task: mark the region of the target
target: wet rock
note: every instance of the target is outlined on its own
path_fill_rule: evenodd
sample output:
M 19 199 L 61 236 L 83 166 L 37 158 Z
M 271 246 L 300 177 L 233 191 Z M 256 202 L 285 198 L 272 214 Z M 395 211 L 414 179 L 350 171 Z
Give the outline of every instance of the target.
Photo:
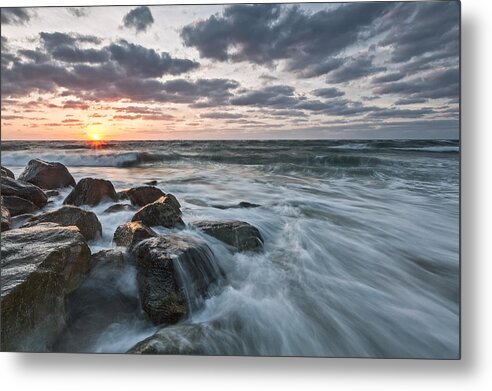
M 8 231 L 11 227 L 11 216 L 9 211 L 3 204 L 3 196 L 2 198 L 2 202 L 0 203 L 1 213 L 1 232 Z
M 140 187 L 132 188 L 127 191 L 127 196 L 128 194 L 129 199 L 133 205 L 136 205 L 141 207 L 156 201 L 161 197 L 166 195 L 161 190 L 153 186 L 142 186 Z
M 64 165 L 58 162 L 48 162 L 38 159 L 30 160 L 23 172 L 19 175 L 19 179 L 33 184 L 44 189 L 53 189 L 71 186 L 75 186 L 75 180 Z
M 256 208 L 261 206 L 261 205 L 248 202 L 244 201 L 243 201 L 238 204 L 238 206 L 241 208 Z
M 96 267 L 107 267 L 115 269 L 115 270 L 126 265 L 132 264 L 129 254 L 124 251 L 117 249 L 106 249 L 98 252 L 94 254 L 92 254 L 90 262 L 90 268 L 91 270 Z
M 1 317 L 2 321 L 1 338 L 3 351 L 49 351 L 65 324 L 65 300 L 68 294 L 76 289 L 84 278 L 89 269 L 90 250 L 77 227 L 62 227 L 52 223 L 46 223 L 28 228 L 11 230 L 2 234 L 1 259 Z
M 119 226 L 116 230 L 114 234 L 113 241 L 117 246 L 122 246 L 131 249 L 141 241 L 152 237 L 156 237 L 157 233 L 143 224 L 139 221 L 135 222 L 130 222 Z
M 115 213 L 125 211 L 134 211 L 135 209 L 132 205 L 126 204 L 116 204 L 109 207 L 105 210 L 102 212 L 105 214 Z
M 258 229 L 248 223 L 240 221 L 199 221 L 192 224 L 194 226 L 205 233 L 235 248 L 239 251 L 260 251 L 263 247 L 263 239 Z
M 119 191 L 115 194 L 117 194 L 117 199 L 121 201 L 128 200 L 129 200 L 128 194 L 127 193 L 129 189 L 125 189 L 120 191 Z
M 91 178 L 85 178 L 80 180 L 72 191 L 67 197 L 64 202 L 64 204 L 69 204 L 79 206 L 84 204 L 94 206 L 108 199 L 115 201 L 117 201 L 117 196 L 113 184 L 107 180 Z
M 11 171 L 5 167 L 1 166 L 0 167 L 1 173 L 1 177 L 8 177 L 12 179 L 15 179 L 15 176 L 12 171 Z
M 12 221 L 11 228 L 19 228 L 30 219 L 34 217 L 34 215 L 32 214 L 21 214 L 23 215 L 19 215 L 12 218 Z
M 146 182 L 143 184 L 151 186 L 156 186 L 158 182 L 156 180 L 153 180 Z
M 56 190 L 47 190 L 49 191 L 45 191 L 45 194 L 49 197 L 54 197 L 60 195 L 60 192 Z
M 102 235 L 102 227 L 96 215 L 92 212 L 73 206 L 65 206 L 55 211 L 49 212 L 31 218 L 27 223 L 22 226 L 22 228 L 35 226 L 41 223 L 45 223 L 49 222 L 58 224 L 62 226 L 77 226 L 86 240 L 92 240 Z
M 156 324 L 173 324 L 184 318 L 188 313 L 190 308 L 198 308 L 212 284 L 216 283 L 223 274 L 219 267 L 215 264 L 212 252 L 204 242 L 194 238 L 175 235 L 168 235 L 149 239 L 142 242 L 135 247 L 132 252 L 134 256 L 137 269 L 137 281 L 143 310 L 147 313 L 151 321 Z
M 231 333 L 221 329 L 217 322 L 207 323 L 181 324 L 171 326 L 163 327 L 150 337 L 138 343 L 129 350 L 128 353 L 143 354 L 183 354 L 206 355 L 223 354 L 226 352 L 236 351 L 240 353 L 241 341 Z
M 4 196 L 3 199 L 4 206 L 8 209 L 12 217 L 18 216 L 19 215 L 31 213 L 37 211 L 39 207 L 30 201 L 26 199 L 15 196 Z
M 160 225 L 168 228 L 179 227 L 177 228 L 184 227 L 184 223 L 181 217 L 181 212 L 179 208 L 176 208 L 176 204 L 171 197 L 165 196 L 166 197 L 161 197 L 156 201 L 143 207 L 137 211 L 137 213 L 133 216 L 132 221 L 140 221 L 144 224 L 150 227 Z
M 30 201 L 39 207 L 44 207 L 47 203 L 48 199 L 44 192 L 38 187 L 32 184 L 22 181 L 13 179 L 9 177 L 3 176 L 1 183 L 1 192 L 3 196 L 14 196 L 22 198 Z

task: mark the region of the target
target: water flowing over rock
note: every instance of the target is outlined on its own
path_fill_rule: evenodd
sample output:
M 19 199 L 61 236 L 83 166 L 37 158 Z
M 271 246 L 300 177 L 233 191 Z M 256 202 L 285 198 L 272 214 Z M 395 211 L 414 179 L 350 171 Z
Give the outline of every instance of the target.
M 127 191 L 128 198 L 129 198 L 132 204 L 136 205 L 141 207 L 156 201 L 161 197 L 167 195 L 159 189 L 153 186 L 142 186 L 140 187 L 132 188 Z
M 109 207 L 105 210 L 102 212 L 105 214 L 115 213 L 125 211 L 131 211 L 136 209 L 131 205 L 127 204 L 116 204 Z
M 189 313 L 190 309 L 198 308 L 212 284 L 216 283 L 223 274 L 220 268 L 216 265 L 212 252 L 204 242 L 194 238 L 175 235 L 169 235 L 149 239 L 142 242 L 134 248 L 133 252 L 137 268 L 137 280 L 143 309 L 148 315 L 152 322 L 156 324 L 173 324 L 181 320 Z
M 250 224 L 242 221 L 201 221 L 195 222 L 192 225 L 209 235 L 235 248 L 239 251 L 260 251 L 263 247 L 263 239 L 258 229 Z
M 125 224 L 119 226 L 116 230 L 114 234 L 113 241 L 117 246 L 122 246 L 131 249 L 141 241 L 152 237 L 156 237 L 157 233 L 143 224 L 139 221 L 135 222 L 129 222 Z
M 53 351 L 62 352 L 92 352 L 97 351 L 98 342 L 104 333 L 116 325 L 124 323 L 130 319 L 143 316 L 138 297 L 138 291 L 136 283 L 136 271 L 128 252 L 115 249 L 106 249 L 93 254 L 90 261 L 90 270 L 87 277 L 77 289 L 67 297 L 67 326 L 56 342 Z
M 67 295 L 76 289 L 85 276 L 89 269 L 90 250 L 77 227 L 62 227 L 52 223 L 46 223 L 29 228 L 15 229 L 2 234 L 1 259 L 2 274 L 1 279 L 1 339 L 3 351 L 48 351 L 65 325 L 65 300 Z
M 14 196 L 22 198 L 30 201 L 39 207 L 42 207 L 46 205 L 48 201 L 48 199 L 44 192 L 38 187 L 32 184 L 18 180 L 15 180 L 9 177 L 3 176 L 1 182 L 1 192 L 3 196 Z
M 143 207 L 133 216 L 132 221 L 142 221 L 142 223 L 150 227 L 160 225 L 168 228 L 179 227 L 184 227 L 184 223 L 181 217 L 181 213 L 180 209 L 176 207 L 176 204 L 171 197 L 165 196 L 166 197 L 161 197 L 156 201 Z
M 102 235 L 102 227 L 95 213 L 73 206 L 65 206 L 55 211 L 49 212 L 31 218 L 27 223 L 22 226 L 22 228 L 34 226 L 41 223 L 45 223 L 49 222 L 58 224 L 62 226 L 77 226 L 86 240 L 93 240 Z
M 3 204 L 3 197 L 0 205 L 1 209 L 1 232 L 8 231 L 11 227 L 11 216 L 9 211 Z
M 69 204 L 78 206 L 86 204 L 85 205 L 95 206 L 107 199 L 117 201 L 117 196 L 113 185 L 109 180 L 90 178 L 84 178 L 79 181 L 75 187 L 65 200 L 63 204 Z
M 12 217 L 24 214 L 31 213 L 38 210 L 40 208 L 30 201 L 26 199 L 15 196 L 3 196 L 3 202 L 5 206 L 9 211 Z
M 41 188 L 50 190 L 53 189 L 71 186 L 75 186 L 75 180 L 64 165 L 58 162 L 48 162 L 38 159 L 30 160 L 23 172 L 20 174 L 19 179 L 33 184 Z
M 1 173 L 1 177 L 8 177 L 12 179 L 15 179 L 15 176 L 12 171 L 11 171 L 5 167 L 1 166 L 0 167 Z

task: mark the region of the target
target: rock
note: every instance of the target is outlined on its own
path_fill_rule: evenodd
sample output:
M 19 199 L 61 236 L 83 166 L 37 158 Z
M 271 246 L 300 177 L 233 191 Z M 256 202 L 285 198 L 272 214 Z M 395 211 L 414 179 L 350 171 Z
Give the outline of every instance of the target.
M 183 237 L 176 235 L 170 235 L 147 239 L 135 247 L 132 252 L 134 256 L 137 269 L 137 281 L 143 310 L 147 313 L 151 321 L 156 324 L 173 324 L 184 318 L 188 313 L 190 308 L 194 309 L 198 307 L 206 296 L 211 285 L 217 282 L 223 274 L 220 268 L 215 264 L 212 252 L 204 242 L 192 237 Z
M 1 259 L 1 314 L 2 324 L 1 331 L 2 351 L 49 351 L 65 324 L 65 301 L 68 294 L 76 289 L 84 278 L 89 269 L 90 250 L 77 227 L 61 227 L 51 222 L 28 228 L 11 230 L 2 234 Z
M 45 191 L 45 194 L 49 197 L 54 197 L 60 195 L 60 192 L 56 190 L 47 190 L 49 191 Z
M 143 207 L 137 211 L 137 213 L 133 216 L 132 221 L 140 221 L 144 224 L 150 227 L 160 225 L 168 228 L 179 227 L 184 227 L 184 223 L 181 217 L 181 211 L 177 208 L 172 198 L 165 196 L 166 197 L 161 197 L 156 201 Z
M 181 209 L 181 205 L 177 199 L 173 194 L 167 192 L 166 197 L 167 198 L 169 203 L 175 207 L 175 209 L 177 209 L 181 214 L 180 207 Z
M 105 214 L 107 214 L 114 213 L 124 211 L 131 211 L 135 210 L 135 208 L 128 204 L 116 204 L 111 206 L 102 212 Z
M 146 182 L 143 184 L 151 186 L 156 186 L 158 182 L 156 180 L 153 180 Z
M 152 237 L 156 237 L 158 235 L 154 231 L 143 224 L 139 221 L 135 222 L 130 222 L 119 226 L 116 230 L 114 234 L 113 241 L 117 246 L 122 246 L 131 249 L 141 241 Z
M 0 166 L 1 168 L 1 177 L 8 177 L 12 179 L 15 179 L 15 174 L 14 176 L 13 172 L 6 168 L 2 166 Z
M 240 349 L 241 343 L 236 335 L 229 332 L 224 332 L 216 322 L 205 323 L 181 324 L 163 327 L 150 337 L 138 343 L 129 350 L 128 353 L 143 354 L 182 354 L 205 355 L 216 355 L 231 354 L 230 350 L 245 354 Z
M 89 178 L 85 178 L 80 180 L 72 191 L 67 197 L 64 202 L 64 204 L 69 204 L 79 206 L 84 204 L 93 206 L 97 205 L 106 199 L 110 199 L 117 202 L 117 196 L 112 183 L 108 180 Z
M 49 222 L 58 224 L 62 226 L 77 226 L 86 240 L 92 240 L 102 235 L 102 227 L 96 215 L 92 212 L 73 206 L 65 206 L 55 211 L 49 212 L 33 217 L 25 224 L 21 228 L 31 227 L 43 223 Z
M 11 227 L 12 229 L 17 228 L 19 228 L 30 219 L 34 217 L 34 215 L 32 214 L 21 214 L 23 215 L 19 215 L 12 218 L 12 222 Z
M 19 175 L 19 179 L 33 184 L 44 189 L 53 189 L 71 186 L 75 186 L 75 180 L 63 164 L 56 162 L 48 162 L 38 159 L 30 160 L 23 172 Z
M 140 186 L 142 187 L 131 188 L 126 192 L 132 204 L 136 205 L 141 207 L 156 201 L 161 197 L 166 195 L 161 190 L 155 187 L 151 186 Z
M 38 210 L 40 208 L 30 201 L 26 199 L 15 196 L 4 196 L 3 199 L 4 206 L 8 209 L 12 217 L 24 214 L 31 213 Z
M 94 254 L 92 254 L 90 262 L 90 268 L 91 270 L 96 267 L 108 267 L 116 269 L 123 266 L 132 264 L 129 259 L 129 255 L 124 251 L 116 249 L 106 249 L 98 252 Z
M 248 223 L 239 221 L 200 221 L 192 224 L 194 226 L 205 233 L 235 248 L 239 251 L 260 251 L 263 247 L 263 239 L 258 229 Z
M 129 189 L 126 189 L 116 192 L 118 200 L 122 201 L 130 199 L 129 198 L 127 193 Z
M 1 192 L 3 196 L 16 196 L 30 201 L 39 207 L 42 207 L 47 204 L 48 199 L 44 192 L 38 187 L 32 184 L 7 177 L 3 176 L 1 183 Z
M 244 201 L 243 201 L 238 204 L 238 206 L 241 208 L 256 208 L 261 206 L 261 205 Z
M 3 204 L 3 196 L 2 199 L 0 206 L 1 210 L 1 232 L 8 231 L 11 227 L 11 216 L 9 211 Z

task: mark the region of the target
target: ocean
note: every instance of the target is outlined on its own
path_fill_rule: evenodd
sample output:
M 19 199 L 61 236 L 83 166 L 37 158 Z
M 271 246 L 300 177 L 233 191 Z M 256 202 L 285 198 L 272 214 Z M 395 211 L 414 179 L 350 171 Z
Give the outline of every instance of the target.
M 457 358 L 459 354 L 459 163 L 459 142 L 443 140 L 368 140 L 308 141 L 285 140 L 281 141 L 184 141 L 106 142 L 97 148 L 86 142 L 44 142 L 2 141 L 1 164 L 18 175 L 31 158 L 64 163 L 76 180 L 86 177 L 110 179 L 117 190 L 137 186 L 153 180 L 164 192 L 174 194 L 182 204 L 183 221 L 230 219 L 246 221 L 259 229 L 265 241 L 264 253 L 232 253 L 220 242 L 189 227 L 179 233 L 206 240 L 225 276 L 221 286 L 183 322 L 207 327 L 207 340 L 201 342 L 205 354 L 236 355 L 365 357 Z M 139 310 L 115 314 L 86 314 L 59 342 L 57 350 L 87 352 L 124 352 L 157 330 Z M 112 246 L 112 237 L 117 226 L 130 220 L 134 212 L 124 211 L 107 215 L 101 214 L 111 203 L 93 207 L 103 225 L 103 238 L 90 243 L 92 253 Z M 135 271 L 131 267 L 111 281 L 112 287 L 130 296 L 137 295 Z M 64 189 L 44 210 L 59 208 L 70 189 Z M 95 280 L 85 283 L 101 297 L 108 287 Z M 194 344 L 188 333 L 178 335 L 183 343 Z M 242 201 L 261 205 L 255 208 L 238 208 Z M 175 231 L 158 227 L 159 234 Z

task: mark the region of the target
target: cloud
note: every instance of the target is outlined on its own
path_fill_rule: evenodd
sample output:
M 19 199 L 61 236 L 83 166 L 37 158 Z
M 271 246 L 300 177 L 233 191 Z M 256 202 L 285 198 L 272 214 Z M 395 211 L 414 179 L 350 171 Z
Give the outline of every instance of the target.
M 100 44 L 102 40 L 96 36 L 90 35 L 72 34 L 56 32 L 51 33 L 45 32 L 40 32 L 39 34 L 41 42 L 46 50 L 50 52 L 63 46 L 73 47 L 80 43 L 85 43 Z
M 399 81 L 385 84 L 374 89 L 375 94 L 387 94 L 402 95 L 407 97 L 427 99 L 438 99 L 442 98 L 451 99 L 456 99 L 459 95 L 459 68 L 451 68 L 449 69 L 443 68 L 429 72 L 422 76 L 416 77 L 406 81 Z
M 239 106 L 252 106 L 275 107 L 279 107 L 283 108 L 290 107 L 298 102 L 298 99 L 294 97 L 294 93 L 295 89 L 293 87 L 285 85 L 275 85 L 256 90 L 250 91 L 231 99 L 231 104 Z
M 320 97 L 327 98 L 332 98 L 342 96 L 346 93 L 336 88 L 320 88 L 322 89 L 317 89 L 312 91 L 313 95 Z
M 142 77 L 146 78 L 153 77 L 160 77 L 165 74 L 178 75 L 190 71 L 199 67 L 199 63 L 186 59 L 177 59 L 172 57 L 169 53 L 165 52 L 157 53 L 155 50 L 146 48 L 142 46 L 130 43 L 124 40 L 109 45 L 108 49 L 111 54 L 112 59 L 125 69 L 128 76 Z
M 395 105 L 405 105 L 418 104 L 427 102 L 427 99 L 421 98 L 406 98 L 402 99 L 397 99 L 399 100 L 395 101 Z
M 391 56 L 392 62 L 401 63 L 416 57 L 435 52 L 446 52 L 446 56 L 457 58 L 459 38 L 459 2 L 451 1 L 445 2 L 419 2 L 411 4 L 401 4 L 395 8 L 393 15 L 390 14 L 387 21 L 391 26 L 389 34 L 379 45 L 392 48 Z
M 29 22 L 31 18 L 31 16 L 28 10 L 24 8 L 10 7 L 12 8 L 5 8 L 1 7 L 1 24 L 6 25 L 20 25 L 25 24 Z
M 69 7 L 65 9 L 67 10 L 67 12 L 72 15 L 79 18 L 88 16 L 89 12 L 89 8 L 87 7 Z
M 366 57 L 361 57 L 349 59 L 344 61 L 343 65 L 338 68 L 328 72 L 327 81 L 333 83 L 341 83 L 350 81 L 358 79 L 380 72 L 387 70 L 385 67 L 373 65 L 374 56 L 368 56 Z
M 103 63 L 107 61 L 109 57 L 108 52 L 104 50 L 92 49 L 81 49 L 65 45 L 54 49 L 51 54 L 55 59 L 66 62 L 71 63 Z
M 134 29 L 137 33 L 141 32 L 145 32 L 154 22 L 152 14 L 150 10 L 147 6 L 141 6 L 133 9 L 125 15 L 123 19 L 123 26 L 129 29 Z
M 342 5 L 335 10 L 326 10 L 310 13 L 297 6 L 285 6 L 273 4 L 233 5 L 225 8 L 221 15 L 215 14 L 204 20 L 185 26 L 181 31 L 181 36 L 185 45 L 196 48 L 202 57 L 220 61 L 247 61 L 257 64 L 271 64 L 278 60 L 287 60 L 287 70 L 306 75 L 305 66 L 317 67 L 315 64 L 324 64 L 317 70 L 306 74 L 318 75 L 334 67 L 331 58 L 356 42 L 360 33 L 378 18 L 384 15 L 389 8 L 388 4 L 372 3 L 351 3 Z
M 235 119 L 242 118 L 245 116 L 243 115 L 238 113 L 220 112 L 212 112 L 210 113 L 206 113 L 200 114 L 200 118 L 219 119 Z

